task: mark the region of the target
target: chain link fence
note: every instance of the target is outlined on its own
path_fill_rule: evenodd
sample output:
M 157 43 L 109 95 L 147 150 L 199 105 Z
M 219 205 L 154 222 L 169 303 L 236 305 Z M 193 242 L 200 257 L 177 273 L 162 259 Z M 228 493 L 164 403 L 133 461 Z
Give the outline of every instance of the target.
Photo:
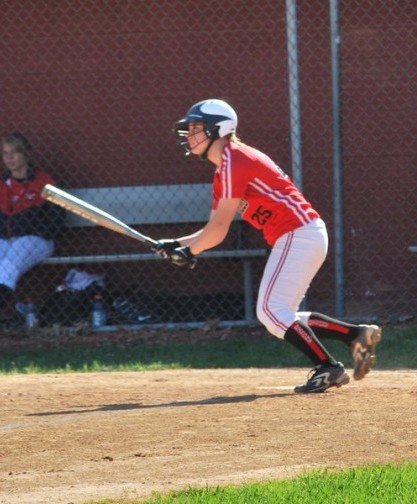
M 399 2 L 356 1 L 336 3 L 340 17 L 340 129 L 342 136 L 343 212 L 342 242 L 337 242 L 334 177 L 335 101 L 332 93 L 331 2 L 311 1 L 194 1 L 63 0 L 9 0 L 0 13 L 3 34 L 0 61 L 2 136 L 18 131 L 30 139 L 32 163 L 54 177 L 60 187 L 100 207 L 152 238 L 169 238 L 193 233 L 207 220 L 210 210 L 210 187 L 213 170 L 210 164 L 186 157 L 176 143 L 171 126 L 194 103 L 209 96 L 228 100 L 239 113 L 239 136 L 270 155 L 283 169 L 292 173 L 328 224 L 331 243 L 328 259 L 310 288 L 306 307 L 351 319 L 405 320 L 417 312 L 417 259 L 407 248 L 417 244 L 415 198 L 416 120 L 416 34 L 417 8 L 411 1 Z M 265 246 L 259 234 L 237 220 L 225 243 L 200 259 L 196 270 L 182 270 L 156 258 L 143 244 L 68 214 L 65 227 L 56 238 L 52 257 L 24 271 L 1 313 L 4 323 L 22 320 L 27 300 L 31 297 L 44 325 L 90 323 L 94 296 L 101 293 L 105 303 L 108 326 L 197 324 L 214 321 L 246 325 L 254 322 L 256 294 L 265 261 Z M 337 273 L 337 243 L 343 249 L 343 269 Z M 0 271 L 0 285 L 8 276 Z M 336 307 L 336 295 L 343 302 Z

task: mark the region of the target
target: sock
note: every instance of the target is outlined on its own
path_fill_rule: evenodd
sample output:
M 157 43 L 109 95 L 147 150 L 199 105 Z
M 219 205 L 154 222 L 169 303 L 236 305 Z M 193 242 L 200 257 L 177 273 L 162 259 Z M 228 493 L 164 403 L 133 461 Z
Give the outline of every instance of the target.
M 312 312 L 308 321 L 308 325 L 314 332 L 319 339 L 331 339 L 344 342 L 348 345 L 359 335 L 359 328 L 357 325 L 346 323 L 316 312 Z
M 311 328 L 300 321 L 296 321 L 289 327 L 285 333 L 284 338 L 287 341 L 309 358 L 315 365 L 335 365 L 337 362 L 319 341 Z

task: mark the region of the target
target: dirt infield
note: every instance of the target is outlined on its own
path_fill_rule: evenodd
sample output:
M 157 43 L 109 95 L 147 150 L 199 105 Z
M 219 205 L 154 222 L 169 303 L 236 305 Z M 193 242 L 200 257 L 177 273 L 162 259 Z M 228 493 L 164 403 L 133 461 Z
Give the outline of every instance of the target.
M 417 371 L 374 371 L 364 380 L 324 394 L 305 396 L 293 395 L 292 386 L 305 380 L 307 369 L 246 369 L 242 370 L 196 370 L 116 373 L 12 376 L 0 378 L 1 423 L 0 428 L 0 503 L 5 504 L 80 504 L 92 499 L 120 496 L 146 498 L 151 492 L 185 488 L 190 485 L 218 485 L 290 477 L 307 469 L 323 467 L 339 469 L 373 462 L 383 463 L 417 459 Z

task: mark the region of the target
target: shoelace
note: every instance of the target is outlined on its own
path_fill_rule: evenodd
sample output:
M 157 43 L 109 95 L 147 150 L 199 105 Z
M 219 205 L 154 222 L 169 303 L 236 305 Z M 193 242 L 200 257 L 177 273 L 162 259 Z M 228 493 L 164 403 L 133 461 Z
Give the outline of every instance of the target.
M 308 380 L 312 379 L 322 368 L 323 366 L 319 364 L 319 365 L 316 366 L 309 371 L 307 377 Z

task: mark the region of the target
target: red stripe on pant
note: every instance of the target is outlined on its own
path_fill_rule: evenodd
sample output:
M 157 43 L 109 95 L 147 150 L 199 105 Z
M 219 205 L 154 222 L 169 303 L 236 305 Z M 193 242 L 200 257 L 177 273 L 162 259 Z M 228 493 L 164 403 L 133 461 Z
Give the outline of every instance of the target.
M 285 332 L 287 328 L 283 323 L 278 320 L 269 308 L 268 303 L 272 290 L 285 263 L 285 260 L 288 255 L 291 246 L 293 235 L 293 233 L 289 233 L 285 244 L 284 249 L 276 268 L 274 273 L 271 278 L 266 291 L 263 303 L 263 309 L 264 311 L 274 323 L 277 326 Z

